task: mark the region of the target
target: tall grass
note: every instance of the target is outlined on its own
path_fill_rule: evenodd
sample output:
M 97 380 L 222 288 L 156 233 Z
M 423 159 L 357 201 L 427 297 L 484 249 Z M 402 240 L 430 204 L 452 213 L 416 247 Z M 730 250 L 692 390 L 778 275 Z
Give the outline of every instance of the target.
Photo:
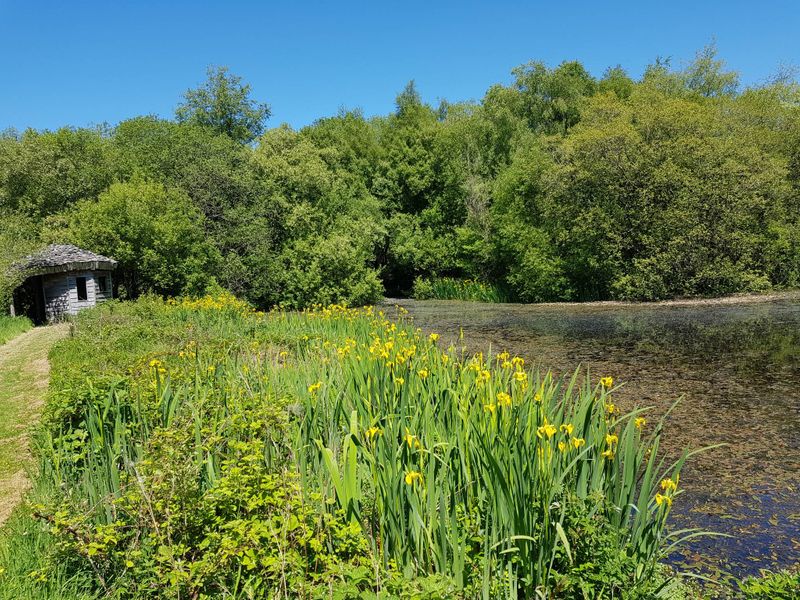
M 0 344 L 3 344 L 20 334 L 25 332 L 32 328 L 32 324 L 30 320 L 24 317 L 13 317 L 6 315 L 0 315 Z
M 424 300 L 428 299 L 474 301 L 493 303 L 511 302 L 511 297 L 504 288 L 495 284 L 485 283 L 473 280 L 443 277 L 441 278 L 419 278 L 415 280 L 412 295 L 415 299 Z
M 586 559 L 587 532 L 597 523 L 608 542 L 591 561 L 627 559 L 633 566 L 623 580 L 600 583 L 597 593 L 663 593 L 661 559 L 672 543 L 695 532 L 668 533 L 665 528 L 685 456 L 669 464 L 659 454 L 661 423 L 647 426 L 641 410 L 621 415 L 612 402 L 616 387 L 608 376 L 598 383 L 578 372 L 566 379 L 527 369 L 521 357 L 469 355 L 462 349 L 441 347 L 436 335 L 425 336 L 411 324 L 370 309 L 321 308 L 301 313 L 255 313 L 228 297 L 166 305 L 151 300 L 132 306 L 109 306 L 80 317 L 76 337 L 55 350 L 74 364 L 96 354 L 100 366 L 75 378 L 63 376 L 48 405 L 46 427 L 39 436 L 40 486 L 55 491 L 38 513 L 71 559 L 82 559 L 100 594 L 155 594 L 243 596 L 269 585 L 273 597 L 304 597 L 304 583 L 321 579 L 321 563 L 344 585 L 356 567 L 330 567 L 330 560 L 367 565 L 364 589 L 387 596 L 392 572 L 413 581 L 442 576 L 460 597 L 507 598 L 555 597 L 588 569 Z M 300 543 L 289 533 L 264 532 L 263 522 L 310 524 L 305 544 L 319 522 L 333 558 L 320 559 L 313 543 L 289 561 L 282 548 Z M 271 473 L 286 482 L 278 506 L 291 506 L 296 481 L 302 500 L 293 514 L 276 520 L 263 491 L 274 484 Z M 130 352 L 125 334 L 147 324 L 162 331 L 149 352 Z M 304 575 L 291 586 L 286 583 L 302 558 Z M 14 578 L 24 568 L 11 566 L 5 577 Z M 267 552 L 282 549 L 278 562 Z

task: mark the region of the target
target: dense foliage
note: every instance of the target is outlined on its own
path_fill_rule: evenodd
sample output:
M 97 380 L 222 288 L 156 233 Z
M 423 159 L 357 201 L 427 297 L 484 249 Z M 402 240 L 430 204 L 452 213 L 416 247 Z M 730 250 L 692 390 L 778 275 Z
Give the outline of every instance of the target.
M 742 88 L 709 47 L 681 70 L 659 59 L 635 82 L 618 66 L 596 79 L 575 61 L 552 68 L 536 61 L 514 69 L 512 84 L 492 86 L 480 102 L 424 104 L 412 83 L 399 94 L 394 113 L 367 119 L 357 111 L 345 111 L 297 131 L 284 126 L 265 130 L 269 107 L 252 99 L 249 86 L 223 68 L 209 70 L 207 83 L 186 93 L 173 121 L 148 116 L 129 119 L 112 128 L 8 132 L 0 138 L 0 267 L 36 245 L 51 241 L 75 242 L 121 259 L 124 271 L 118 283 L 123 294 L 192 292 L 221 285 L 261 307 L 337 302 L 361 305 L 383 294 L 400 295 L 430 288 L 425 282 L 466 278 L 503 291 L 503 296 L 519 301 L 664 298 L 796 287 L 800 281 L 800 87 L 785 75 L 758 87 Z M 441 295 L 459 291 L 456 285 L 436 287 Z M 0 295 L 6 297 L 13 282 L 2 281 Z
M 679 475 L 685 456 L 671 463 L 658 454 L 662 423 L 648 423 L 642 409 L 624 415 L 615 407 L 613 379 L 560 378 L 525 368 L 525 360 L 505 353 L 468 355 L 405 321 L 372 309 L 325 308 L 301 312 L 257 312 L 230 296 L 172 302 L 150 299 L 106 305 L 78 315 L 72 335 L 53 350 L 51 389 L 36 447 L 40 465 L 30 508 L 18 511 L 0 539 L 0 598 L 328 598 L 332 599 L 401 598 L 683 598 L 685 589 L 659 562 L 687 532 L 668 532 L 667 523 L 673 502 L 680 502 Z

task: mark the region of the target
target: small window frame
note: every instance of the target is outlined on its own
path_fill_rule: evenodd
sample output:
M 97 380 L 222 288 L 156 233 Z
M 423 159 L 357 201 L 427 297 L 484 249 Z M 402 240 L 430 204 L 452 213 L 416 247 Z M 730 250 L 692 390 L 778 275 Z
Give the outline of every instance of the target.
M 97 285 L 98 291 L 104 294 L 108 293 L 108 277 L 104 275 L 97 276 Z
M 82 302 L 88 301 L 88 294 L 87 277 L 83 276 L 75 277 L 76 286 L 77 301 Z

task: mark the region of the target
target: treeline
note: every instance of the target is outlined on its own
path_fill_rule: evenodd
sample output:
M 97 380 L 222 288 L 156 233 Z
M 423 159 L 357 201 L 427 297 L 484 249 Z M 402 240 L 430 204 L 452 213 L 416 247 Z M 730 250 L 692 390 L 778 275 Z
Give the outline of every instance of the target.
M 491 87 L 480 102 L 425 104 L 411 82 L 397 98 L 395 111 L 385 117 L 365 118 L 359 111 L 345 111 L 297 131 L 285 126 L 265 129 L 270 107 L 252 100 L 249 86 L 223 68 L 210 68 L 207 83 L 186 93 L 172 121 L 144 115 L 109 128 L 6 132 L 0 139 L 0 269 L 31 249 L 49 242 L 67 242 L 117 258 L 119 294 L 127 298 L 147 292 L 174 296 L 224 287 L 260 306 L 342 302 L 356 305 L 411 292 L 415 282 L 445 278 L 468 279 L 502 289 L 502 296 L 522 301 L 670 298 L 794 287 L 800 283 L 800 86 L 788 75 L 745 90 L 709 46 L 682 70 L 659 59 L 636 81 L 618 66 L 596 79 L 577 61 L 550 68 L 536 61 L 513 69 L 513 83 Z M 0 291 L 5 296 L 16 282 L 5 276 Z

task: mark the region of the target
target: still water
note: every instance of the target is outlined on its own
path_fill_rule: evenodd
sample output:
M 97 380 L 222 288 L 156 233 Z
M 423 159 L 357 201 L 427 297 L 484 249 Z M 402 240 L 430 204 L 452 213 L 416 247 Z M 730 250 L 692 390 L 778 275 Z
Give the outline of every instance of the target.
M 475 351 L 508 350 L 545 369 L 570 374 L 577 368 L 589 369 L 592 378 L 609 375 L 624 383 L 615 400 L 623 410 L 644 406 L 654 407 L 647 420 L 653 422 L 680 397 L 682 401 L 669 417 L 665 429 L 666 452 L 676 456 L 687 450 L 722 442 L 727 445 L 692 458 L 680 477 L 685 492 L 673 506 L 674 527 L 699 527 L 732 535 L 696 542 L 673 561 L 732 573 L 741 576 L 800 562 L 800 294 L 787 294 L 771 299 L 652 304 L 515 305 L 441 301 L 391 300 L 409 310 L 418 327 L 443 334 L 442 338 Z

